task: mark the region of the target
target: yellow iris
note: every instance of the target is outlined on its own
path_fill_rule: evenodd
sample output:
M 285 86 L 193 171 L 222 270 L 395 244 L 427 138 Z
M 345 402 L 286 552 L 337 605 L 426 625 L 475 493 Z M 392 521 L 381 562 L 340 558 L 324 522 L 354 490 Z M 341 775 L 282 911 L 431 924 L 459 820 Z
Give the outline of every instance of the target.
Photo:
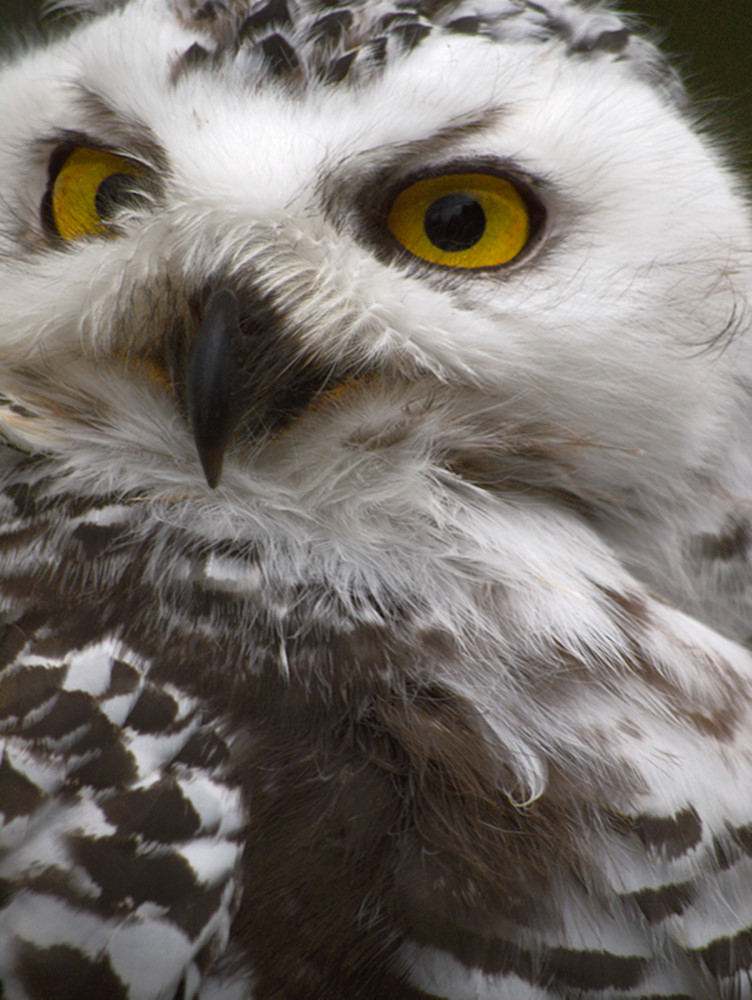
M 103 214 L 109 197 L 107 183 L 116 191 L 118 182 L 125 176 L 139 176 L 140 170 L 131 160 L 105 151 L 80 147 L 76 149 L 68 156 L 53 182 L 51 192 L 51 211 L 56 232 L 65 240 L 78 240 L 91 235 L 104 236 L 110 235 L 112 230 Z
M 485 268 L 503 265 L 518 256 L 528 242 L 531 226 L 528 208 L 520 193 L 508 180 L 492 174 L 469 173 L 443 175 L 418 181 L 401 191 L 394 201 L 387 219 L 387 226 L 399 243 L 417 257 L 428 262 L 456 268 Z

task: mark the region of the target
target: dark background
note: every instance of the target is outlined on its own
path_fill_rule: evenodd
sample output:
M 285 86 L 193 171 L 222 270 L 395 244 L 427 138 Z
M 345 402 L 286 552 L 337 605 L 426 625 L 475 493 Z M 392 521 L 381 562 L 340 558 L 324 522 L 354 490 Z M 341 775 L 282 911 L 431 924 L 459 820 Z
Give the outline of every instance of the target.
M 752 2 L 748 0 L 622 0 L 622 6 L 640 15 L 652 34 L 663 42 L 664 49 L 678 57 L 678 65 L 694 93 L 709 104 L 710 115 L 720 119 L 722 129 L 738 147 L 743 159 L 749 162 L 752 156 L 746 155 L 752 148 Z M 42 0 L 0 0 L 0 37 L 16 26 L 37 22 Z

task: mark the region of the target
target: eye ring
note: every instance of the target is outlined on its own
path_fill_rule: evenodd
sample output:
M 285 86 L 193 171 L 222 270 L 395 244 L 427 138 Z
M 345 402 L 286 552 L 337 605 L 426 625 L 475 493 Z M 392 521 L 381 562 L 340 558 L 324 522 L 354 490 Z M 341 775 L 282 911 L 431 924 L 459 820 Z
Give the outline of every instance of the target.
M 66 243 L 77 242 L 93 236 L 103 238 L 117 235 L 117 230 L 111 223 L 120 208 L 136 203 L 138 197 L 138 181 L 143 175 L 143 169 L 132 160 L 105 150 L 84 146 L 70 146 L 56 149 L 50 160 L 50 178 L 41 206 L 42 223 L 49 234 Z
M 423 261 L 444 267 L 472 270 L 496 268 L 507 265 L 519 258 L 538 230 L 539 217 L 522 187 L 507 176 L 489 172 L 463 171 L 417 179 L 401 189 L 395 196 L 387 213 L 386 225 L 391 235 L 402 248 Z

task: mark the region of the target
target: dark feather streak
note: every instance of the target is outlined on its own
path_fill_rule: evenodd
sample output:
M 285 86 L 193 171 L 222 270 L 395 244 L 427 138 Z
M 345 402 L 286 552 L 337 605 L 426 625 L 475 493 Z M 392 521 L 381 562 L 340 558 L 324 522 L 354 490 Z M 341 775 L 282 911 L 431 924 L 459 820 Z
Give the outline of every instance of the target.
M 693 903 L 697 895 L 697 890 L 693 883 L 687 882 L 669 884 L 653 889 L 644 889 L 621 897 L 626 901 L 632 901 L 638 906 L 646 919 L 651 924 L 656 924 L 671 916 L 680 915 Z
M 661 853 L 669 860 L 676 860 L 698 845 L 702 837 L 702 822 L 694 808 L 688 807 L 671 816 L 655 816 L 641 815 L 634 820 L 634 827 L 639 837 L 648 849 Z
M 240 42 L 266 31 L 273 26 L 279 27 L 288 25 L 292 23 L 289 9 L 286 0 L 272 0 L 262 8 L 248 16 L 241 23 L 238 34 Z
M 748 928 L 734 936 L 719 938 L 702 948 L 693 950 L 690 954 L 694 957 L 701 959 L 715 977 L 719 979 L 728 978 L 739 972 L 752 970 L 752 928 Z
M 195 876 L 188 862 L 177 854 L 140 854 L 136 837 L 117 835 L 96 838 L 77 836 L 71 838 L 71 854 L 101 890 L 103 902 L 116 904 L 121 900 L 132 899 L 135 907 L 148 902 L 168 907 L 181 903 L 196 887 Z
M 193 806 L 184 796 L 176 782 L 168 776 L 148 787 L 122 791 L 103 801 L 102 810 L 109 821 L 124 835 L 138 834 L 149 840 L 165 843 L 187 841 L 197 833 L 200 827 L 200 819 Z
M 283 76 L 297 72 L 300 68 L 300 62 L 295 50 L 288 40 L 279 34 L 273 34 L 261 40 L 259 45 L 267 60 L 270 71 L 274 76 Z
M 130 993 L 114 971 L 107 956 L 93 959 L 69 945 L 54 945 L 47 947 L 39 947 L 25 941 L 21 947 L 18 962 L 18 974 L 29 1000 L 70 1000 L 84 997 L 88 1000 L 128 1000 Z
M 354 61 L 358 54 L 359 50 L 354 49 L 335 59 L 327 63 L 325 70 L 322 76 L 323 81 L 328 84 L 335 84 L 339 83 L 347 76 Z
M 29 779 L 14 768 L 6 755 L 2 754 L 0 758 L 0 812 L 7 823 L 21 816 L 30 815 L 41 803 L 44 796 L 38 787 Z
M 481 33 L 483 22 L 478 16 L 464 16 L 451 21 L 446 26 L 448 30 L 461 34 L 467 34 L 472 35 Z
M 141 733 L 165 734 L 169 732 L 177 712 L 177 704 L 171 696 L 155 687 L 148 685 L 144 689 L 125 720 L 125 725 Z
M 603 31 L 596 35 L 584 37 L 572 45 L 570 50 L 574 53 L 587 53 L 600 52 L 618 54 L 622 53 L 627 46 L 631 37 L 631 32 L 626 28 L 622 28 Z
M 309 32 L 309 40 L 316 42 L 327 40 L 335 42 L 341 38 L 351 26 L 353 22 L 352 12 L 346 9 L 331 13 L 313 23 Z

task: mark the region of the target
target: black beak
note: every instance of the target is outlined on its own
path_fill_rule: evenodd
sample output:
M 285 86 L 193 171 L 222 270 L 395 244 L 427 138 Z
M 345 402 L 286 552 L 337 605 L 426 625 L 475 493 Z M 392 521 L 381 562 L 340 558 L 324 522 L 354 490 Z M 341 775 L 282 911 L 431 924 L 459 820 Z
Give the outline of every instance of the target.
M 202 318 L 190 350 L 184 376 L 187 409 L 199 458 L 208 484 L 213 490 L 219 483 L 226 451 L 234 434 L 240 433 L 248 444 L 276 435 L 298 418 L 319 395 L 350 379 L 354 373 L 351 367 L 336 368 L 304 355 L 296 345 L 294 332 L 274 304 L 261 294 L 247 290 L 243 300 L 227 289 L 221 289 L 210 296 L 201 310 Z
M 205 309 L 203 320 L 194 341 L 188 362 L 186 383 L 188 410 L 197 451 L 208 485 L 215 489 L 220 479 L 225 451 L 240 416 L 236 404 L 239 376 L 234 359 L 240 335 L 239 306 L 236 296 L 228 290 L 220 290 L 211 297 Z

